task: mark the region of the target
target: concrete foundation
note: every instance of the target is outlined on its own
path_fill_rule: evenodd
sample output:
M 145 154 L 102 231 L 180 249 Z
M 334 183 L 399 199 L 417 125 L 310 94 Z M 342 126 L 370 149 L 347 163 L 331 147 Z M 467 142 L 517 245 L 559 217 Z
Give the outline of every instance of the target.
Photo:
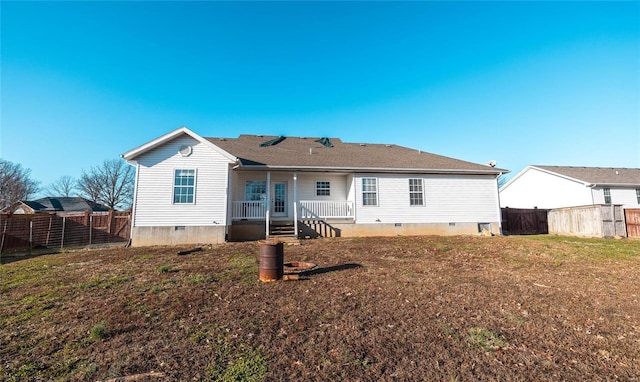
M 389 224 L 385 223 L 369 224 L 355 224 L 333 223 L 328 222 L 334 229 L 339 232 L 339 236 L 344 237 L 390 236 L 396 236 L 400 235 L 405 236 L 436 235 L 443 236 L 466 235 L 476 235 L 480 234 L 478 223 L 399 223 Z M 496 222 L 488 223 L 488 230 L 495 235 L 500 235 L 500 225 Z
M 225 242 L 225 226 L 163 226 L 161 227 L 134 227 L 132 231 L 132 246 L 174 245 L 195 244 L 216 244 Z

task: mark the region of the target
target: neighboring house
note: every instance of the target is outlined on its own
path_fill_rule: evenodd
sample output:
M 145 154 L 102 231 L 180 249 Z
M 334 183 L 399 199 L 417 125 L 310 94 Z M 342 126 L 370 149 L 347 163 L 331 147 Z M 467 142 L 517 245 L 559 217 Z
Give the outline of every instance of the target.
M 501 207 L 521 208 L 537 208 L 548 209 L 577 206 L 604 204 L 612 204 L 621 205 L 625 208 L 640 208 L 640 168 L 611 168 L 589 167 L 551 166 L 530 165 L 516 175 L 500 188 L 500 201 Z
M 133 208 L 132 245 L 215 243 L 227 240 L 255 240 L 279 232 L 288 232 L 297 236 L 357 236 L 415 234 L 476 234 L 483 228 L 500 234 L 500 213 L 498 197 L 497 176 L 508 171 L 394 145 L 345 143 L 335 138 L 312 138 L 242 135 L 237 138 L 204 138 L 182 127 L 127 152 L 121 156 L 137 169 Z
M 80 197 L 46 197 L 32 201 L 21 200 L 16 202 L 2 210 L 1 213 L 24 214 L 47 213 L 55 213 L 59 215 L 66 213 L 89 212 L 100 212 L 109 211 L 108 207 Z

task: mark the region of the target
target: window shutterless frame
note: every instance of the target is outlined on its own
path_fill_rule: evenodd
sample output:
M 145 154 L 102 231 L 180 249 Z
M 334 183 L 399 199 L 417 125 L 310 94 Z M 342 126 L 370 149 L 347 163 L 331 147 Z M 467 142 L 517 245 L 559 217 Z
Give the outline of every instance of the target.
M 604 203 L 607 204 L 611 204 L 612 202 L 610 188 L 603 188 L 604 199 Z
M 377 196 L 378 192 L 377 182 L 377 178 L 362 178 L 362 200 L 363 206 L 378 206 L 378 200 Z
M 424 199 L 423 178 L 411 178 L 408 180 L 409 186 L 409 198 L 410 206 L 424 206 Z
M 328 181 L 316 181 L 316 196 L 330 196 L 330 182 Z

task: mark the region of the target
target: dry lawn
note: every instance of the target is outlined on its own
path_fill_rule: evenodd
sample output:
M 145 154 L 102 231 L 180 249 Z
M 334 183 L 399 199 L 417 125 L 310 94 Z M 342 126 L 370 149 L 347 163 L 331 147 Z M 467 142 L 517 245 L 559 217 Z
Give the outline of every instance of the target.
M 12 381 L 60 380 L 79 381 L 261 381 L 302 380 L 397 381 L 407 380 L 450 381 L 639 381 L 640 370 L 640 241 L 584 239 L 547 236 L 525 237 L 415 237 L 319 239 L 285 247 L 285 261 L 311 261 L 320 266 L 301 280 L 263 283 L 258 280 L 258 243 L 227 243 L 180 256 L 176 252 L 189 248 L 154 247 L 148 248 L 81 250 L 29 258 L 5 258 L 0 268 L 0 379 Z

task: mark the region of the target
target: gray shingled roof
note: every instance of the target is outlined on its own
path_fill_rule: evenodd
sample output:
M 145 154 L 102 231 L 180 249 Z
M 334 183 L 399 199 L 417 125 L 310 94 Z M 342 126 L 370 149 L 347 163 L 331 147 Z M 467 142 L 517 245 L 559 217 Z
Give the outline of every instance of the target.
M 538 168 L 582 181 L 586 183 L 601 185 L 640 185 L 640 168 L 614 168 L 592 167 L 551 166 L 536 165 L 532 166 Z
M 36 211 L 53 211 L 76 212 L 90 211 L 99 212 L 109 211 L 109 208 L 105 206 L 88 200 L 81 197 L 46 197 L 32 201 L 21 201 L 28 205 Z
M 205 138 L 210 142 L 240 159 L 241 166 L 262 166 L 292 168 L 315 168 L 357 170 L 405 170 L 444 172 L 476 172 L 497 174 L 509 171 L 490 167 L 395 145 L 346 143 L 337 138 L 328 138 L 334 147 L 327 147 L 319 142 L 315 142 L 320 138 L 311 138 L 289 137 L 272 146 L 260 147 L 262 143 L 278 138 L 274 136 L 240 135 L 239 138 Z

